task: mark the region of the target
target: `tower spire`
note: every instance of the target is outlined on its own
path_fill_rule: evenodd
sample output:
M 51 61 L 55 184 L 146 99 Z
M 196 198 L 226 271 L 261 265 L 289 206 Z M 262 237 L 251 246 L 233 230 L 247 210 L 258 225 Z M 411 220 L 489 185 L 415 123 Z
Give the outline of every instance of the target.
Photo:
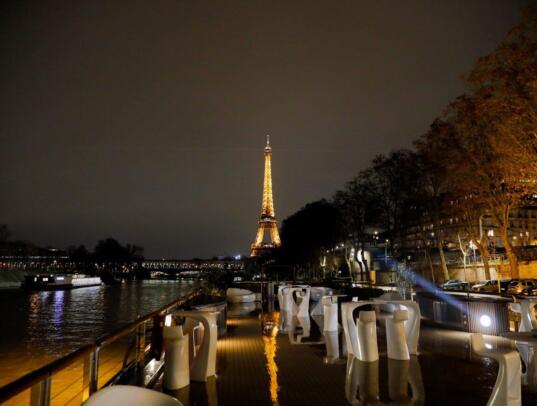
M 270 139 L 268 134 L 267 136 L 267 142 L 264 151 L 265 164 L 264 173 L 263 190 L 261 214 L 257 235 L 255 240 L 251 247 L 252 249 L 251 256 L 258 256 L 266 254 L 272 249 L 281 245 L 274 209 L 272 186 L 271 163 L 272 150 L 270 146 Z M 270 236 L 270 243 L 264 243 L 265 232 L 269 232 Z

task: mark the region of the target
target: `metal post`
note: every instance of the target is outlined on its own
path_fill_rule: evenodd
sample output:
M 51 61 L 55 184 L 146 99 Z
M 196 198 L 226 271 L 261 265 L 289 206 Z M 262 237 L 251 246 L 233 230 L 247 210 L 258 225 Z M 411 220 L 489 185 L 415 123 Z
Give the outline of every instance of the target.
M 144 379 L 144 375 L 143 373 L 145 365 L 145 353 L 146 341 L 145 343 L 146 335 L 146 322 L 142 322 L 136 329 L 136 361 L 135 359 L 136 365 L 135 369 L 136 371 L 136 381 L 139 386 L 143 385 Z
M 98 391 L 98 379 L 99 355 L 100 347 L 97 347 L 94 351 L 90 353 L 87 366 L 88 370 L 89 380 L 89 396 Z
M 143 322 L 137 327 L 136 332 L 136 362 L 138 370 L 142 370 L 144 366 L 145 356 L 145 346 L 146 326 L 146 322 Z
M 31 387 L 30 400 L 30 406 L 50 406 L 51 384 L 51 374 L 48 374 L 47 377 L 35 385 Z

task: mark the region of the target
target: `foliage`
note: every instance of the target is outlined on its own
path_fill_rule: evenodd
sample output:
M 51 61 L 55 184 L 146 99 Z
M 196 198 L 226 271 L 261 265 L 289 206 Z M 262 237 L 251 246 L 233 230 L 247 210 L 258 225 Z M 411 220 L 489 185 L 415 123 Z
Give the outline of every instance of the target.
M 282 249 L 281 256 L 285 262 L 293 264 L 306 266 L 311 268 L 318 260 L 322 248 L 332 246 L 343 239 L 345 236 L 344 230 L 339 212 L 333 204 L 323 199 L 306 205 L 296 213 L 284 220 L 281 229 Z
M 118 241 L 112 238 L 107 238 L 98 242 L 94 250 L 93 257 L 94 261 L 102 263 L 106 262 L 125 263 L 142 260 L 143 258 L 143 249 L 139 246 L 127 244 L 126 246 L 122 246 Z
M 490 216 L 495 220 L 510 263 L 512 277 L 518 277 L 518 261 L 509 233 L 511 210 L 515 207 L 534 204 L 537 193 L 537 8 L 528 8 L 524 15 L 524 19 L 493 52 L 479 59 L 466 79 L 467 92 L 451 102 L 443 116 L 434 120 L 429 130 L 414 142 L 415 150 L 398 150 L 375 158 L 369 167 L 362 171 L 333 196 L 331 209 L 322 201 L 310 204 L 285 221 L 282 228 L 282 241 L 289 256 L 296 249 L 293 260 L 297 263 L 313 262 L 321 245 L 330 246 L 327 241 L 336 243 L 341 234 L 361 245 L 370 240 L 373 229 L 377 229 L 393 242 L 392 249 L 405 250 L 405 239 L 411 230 L 423 248 L 425 256 L 431 263 L 429 250 L 434 247 L 438 250 L 444 279 L 448 277 L 444 251 L 447 242 L 464 239 L 475 243 L 488 270 L 488 237 L 477 227 L 484 215 Z M 338 232 L 326 237 L 325 244 L 320 243 L 322 236 L 316 234 L 316 228 L 322 220 L 325 229 Z

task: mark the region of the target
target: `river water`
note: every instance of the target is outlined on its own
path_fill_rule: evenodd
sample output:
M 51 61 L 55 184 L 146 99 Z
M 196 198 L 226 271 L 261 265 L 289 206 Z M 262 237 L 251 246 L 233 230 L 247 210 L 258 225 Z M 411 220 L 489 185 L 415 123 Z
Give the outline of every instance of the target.
M 193 285 L 187 282 L 154 280 L 152 281 L 131 282 L 113 286 L 100 286 L 58 291 L 28 292 L 20 290 L 10 290 L 0 291 L 0 372 L 0 386 L 5 384 L 30 371 L 104 335 L 111 332 L 143 315 L 147 314 L 188 293 L 193 289 Z

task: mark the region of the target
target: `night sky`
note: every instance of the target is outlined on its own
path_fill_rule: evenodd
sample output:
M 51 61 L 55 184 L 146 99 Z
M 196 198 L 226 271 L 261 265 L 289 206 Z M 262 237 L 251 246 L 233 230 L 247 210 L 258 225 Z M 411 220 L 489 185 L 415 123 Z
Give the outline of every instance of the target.
M 177 0 L 3 1 L 0 7 L 0 223 L 7 223 L 15 238 L 58 247 L 82 243 L 93 249 L 97 240 L 110 236 L 144 246 L 146 257 L 210 257 L 214 255 L 247 254 L 256 230 L 261 205 L 264 135 L 271 134 L 276 217 L 281 220 L 312 200 L 330 196 L 378 154 L 411 145 L 411 140 L 421 134 L 450 101 L 464 90 L 461 76 L 467 73 L 478 56 L 488 53 L 520 19 L 520 7 L 528 1 L 503 0 L 473 1 L 181 1 Z

